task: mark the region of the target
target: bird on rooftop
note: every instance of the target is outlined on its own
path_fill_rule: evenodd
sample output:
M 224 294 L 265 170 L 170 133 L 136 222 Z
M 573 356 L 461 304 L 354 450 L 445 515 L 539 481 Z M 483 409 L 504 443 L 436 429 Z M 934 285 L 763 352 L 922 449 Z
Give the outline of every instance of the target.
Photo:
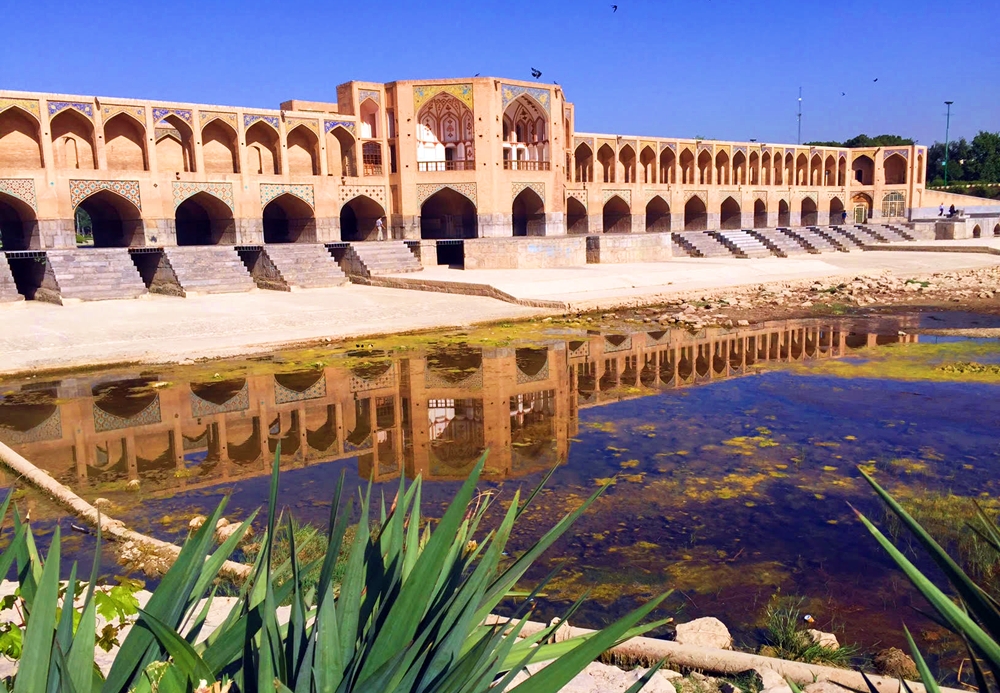
M 531 69 L 531 73 L 534 78 L 537 79 L 542 75 L 542 72 L 533 67 Z
M 617 12 L 618 6 L 617 4 L 612 4 L 611 7 L 613 11 L 613 12 Z

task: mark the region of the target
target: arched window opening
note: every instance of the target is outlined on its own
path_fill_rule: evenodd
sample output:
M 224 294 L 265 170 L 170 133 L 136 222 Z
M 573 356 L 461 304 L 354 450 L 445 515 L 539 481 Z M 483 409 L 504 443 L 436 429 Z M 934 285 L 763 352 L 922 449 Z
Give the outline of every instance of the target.
M 846 185 L 847 165 L 846 157 L 840 157 L 838 162 L 837 175 L 837 186 L 842 187 Z
M 545 222 L 544 203 L 537 193 L 530 188 L 524 188 L 515 198 L 512 203 L 512 236 L 545 236 Z
M 830 200 L 829 224 L 842 224 L 845 220 L 845 209 L 844 204 L 840 198 L 835 197 Z
M 770 153 L 764 153 L 761 158 L 761 178 L 760 185 L 770 185 L 772 180 L 772 166 Z
M 42 153 L 38 121 L 17 107 L 11 107 L 0 113 L 0 169 L 12 170 L 23 169 L 37 169 L 42 168 Z
M 154 129 L 154 135 L 157 166 L 161 172 L 194 172 L 193 138 L 191 129 L 183 120 L 171 114 L 157 123 Z
M 550 146 L 547 126 L 547 117 L 543 108 L 530 96 L 523 94 L 509 103 L 503 114 L 504 127 L 504 165 L 506 169 L 523 170 L 550 170 Z
M 711 185 L 713 181 L 713 173 L 712 156 L 707 150 L 703 150 L 698 157 L 698 167 L 699 183 L 703 185 Z
M 604 205 L 602 217 L 603 225 L 603 233 L 627 233 L 631 232 L 631 212 L 627 203 L 620 197 L 616 195 L 608 200 Z
M 379 136 L 379 129 L 378 125 L 379 117 L 379 106 L 372 98 L 367 98 L 360 104 L 360 117 L 361 137 L 364 139 L 377 139 Z
M 765 228 L 768 226 L 767 211 L 766 205 L 764 201 L 760 199 L 757 199 L 754 204 L 754 228 Z
M 837 172 L 836 161 L 832 155 L 828 155 L 825 160 L 822 184 L 824 186 L 833 186 L 837 185 Z
M 313 243 L 317 242 L 315 217 L 312 207 L 301 199 L 289 193 L 285 193 L 271 201 L 265 206 L 262 212 L 264 242 L 276 244 L 295 243 Z
M 640 165 L 642 173 L 641 178 L 641 182 L 645 184 L 657 184 L 657 175 L 656 156 L 652 149 L 648 146 L 643 148 L 640 157 Z
M 818 225 L 818 218 L 817 203 L 811 198 L 807 197 L 802 199 L 800 209 L 800 224 L 803 226 L 814 226 Z
M 473 112 L 461 100 L 449 94 L 441 93 L 430 100 L 419 110 L 416 126 L 417 162 L 419 171 L 475 170 Z
M 732 185 L 746 185 L 746 157 L 743 152 L 738 151 L 733 155 L 732 166 Z
M 206 173 L 222 174 L 239 173 L 240 169 L 236 132 L 232 127 L 220 120 L 214 120 L 204 127 L 201 132 L 202 144 L 202 156 Z M 251 165 L 251 171 L 257 173 L 256 169 Z
M 56 166 L 60 168 L 86 170 L 96 170 L 97 166 L 95 151 L 93 144 L 93 125 L 91 121 L 74 109 L 67 109 L 57 114 L 50 122 L 50 129 L 55 151 Z
M 685 204 L 684 215 L 684 229 L 689 231 L 692 230 L 705 230 L 707 227 L 707 209 L 704 201 L 699 196 L 694 196 Z
M 613 149 L 607 144 L 603 144 L 598 151 L 598 160 L 602 168 L 603 178 L 603 183 L 616 182 L 616 158 Z
M 868 186 L 874 184 L 874 162 L 871 157 L 864 155 L 859 155 L 852 161 L 852 167 L 854 179 L 857 183 Z
M 577 183 L 593 182 L 593 171 L 594 163 L 592 150 L 587 144 L 582 143 L 575 149 L 576 172 L 575 179 Z
M 273 128 L 260 119 L 252 125 L 246 132 L 246 142 L 248 149 L 256 150 L 256 156 L 252 159 L 250 174 L 277 175 L 281 173 L 278 145 L 278 134 Z
M 730 162 L 728 154 L 721 150 L 716 157 L 716 176 L 715 180 L 718 185 L 730 185 Z
M 857 193 L 851 198 L 853 212 L 853 216 L 855 223 L 866 223 L 871 216 L 872 200 L 868 195 L 861 193 Z
M 0 250 L 9 251 L 40 249 L 40 241 L 36 216 L 33 209 L 22 201 L 11 196 L 0 193 Z
M 795 180 L 795 185 L 802 186 L 809 184 L 808 163 L 807 157 L 804 153 L 800 153 L 796 159 Z
M 886 185 L 902 185 L 907 183 L 907 161 L 900 154 L 894 154 L 884 159 L 883 163 L 884 181 Z
M 761 162 L 760 155 L 756 152 L 751 152 L 749 157 L 748 174 L 747 182 L 751 185 L 758 185 L 763 184 L 760 173 Z
M 778 209 L 778 227 L 786 228 L 790 226 L 790 210 L 787 201 L 783 200 L 779 200 Z
M 105 156 L 108 169 L 122 171 L 148 170 L 145 143 L 145 128 L 135 119 L 123 112 L 114 116 L 104 123 Z
M 810 161 L 809 185 L 814 186 L 822 185 L 823 167 L 822 159 L 819 154 L 814 154 Z
M 917 184 L 924 184 L 924 159 L 923 154 L 919 154 L 917 160 L 917 166 L 916 170 L 917 180 Z
M 232 210 L 225 202 L 205 192 L 200 192 L 180 203 L 175 212 L 175 225 L 177 246 L 235 245 L 236 239 L 235 223 Z
M 973 229 L 972 236 L 972 237 L 977 239 L 981 237 L 981 228 L 979 225 L 975 225 Z
M 305 125 L 299 125 L 291 130 L 287 135 L 287 161 L 288 171 L 291 176 L 306 176 L 319 175 L 319 141 L 317 135 Z
M 623 183 L 636 183 L 636 159 L 635 152 L 630 145 L 624 145 L 619 152 L 619 161 L 621 166 L 622 176 Z
M 695 184 L 696 180 L 696 170 L 694 154 L 688 149 L 684 149 L 681 153 L 680 158 L 680 162 L 682 173 L 682 183 L 686 185 L 691 184 Z
M 665 148 L 660 154 L 660 182 L 664 184 L 674 184 L 677 182 L 676 177 L 676 157 L 673 150 L 669 148 Z
M 363 142 L 362 147 L 363 173 L 366 176 L 379 176 L 383 175 L 382 149 L 380 142 Z
M 357 170 L 355 150 L 355 139 L 345 128 L 338 126 L 330 130 L 326 137 L 327 143 L 328 171 L 330 176 L 357 177 Z
M 377 227 L 376 222 L 386 216 L 384 208 L 374 200 L 365 196 L 358 196 L 345 203 L 341 210 L 340 217 L 340 232 L 342 241 L 352 242 L 377 241 Z

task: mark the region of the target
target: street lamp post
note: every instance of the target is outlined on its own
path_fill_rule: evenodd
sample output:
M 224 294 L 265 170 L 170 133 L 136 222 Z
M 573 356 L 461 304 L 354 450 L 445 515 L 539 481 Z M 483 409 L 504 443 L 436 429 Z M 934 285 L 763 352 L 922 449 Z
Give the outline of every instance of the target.
M 944 155 L 944 180 L 945 186 L 947 186 L 948 180 L 948 159 L 949 141 L 950 119 L 950 106 L 955 102 L 951 101 L 946 101 L 947 108 L 946 121 L 946 139 Z

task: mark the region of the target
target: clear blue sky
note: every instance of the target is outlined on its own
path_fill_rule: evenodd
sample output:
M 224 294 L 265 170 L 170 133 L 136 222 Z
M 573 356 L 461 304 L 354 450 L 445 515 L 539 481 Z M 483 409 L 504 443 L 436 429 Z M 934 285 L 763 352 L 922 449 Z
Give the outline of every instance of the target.
M 616 0 L 619 10 L 612 13 L 610 0 L 548 0 L 387 2 L 383 0 L 268 2 L 221 0 L 150 2 L 101 0 L 0 0 L 0 19 L 5 29 L 0 45 L 0 88 L 143 98 L 276 108 L 280 101 L 292 98 L 335 101 L 337 84 L 352 79 L 378 81 L 483 75 L 529 79 L 532 65 L 543 71 L 542 81 L 558 81 L 577 108 L 577 130 L 627 134 L 795 142 L 797 88 L 804 88 L 803 140 L 841 140 L 857 134 L 897 133 L 928 143 L 944 139 L 944 99 L 954 100 L 951 135 L 971 137 L 980 129 L 1000 131 L 1000 0 L 855 0 L 660 0 Z

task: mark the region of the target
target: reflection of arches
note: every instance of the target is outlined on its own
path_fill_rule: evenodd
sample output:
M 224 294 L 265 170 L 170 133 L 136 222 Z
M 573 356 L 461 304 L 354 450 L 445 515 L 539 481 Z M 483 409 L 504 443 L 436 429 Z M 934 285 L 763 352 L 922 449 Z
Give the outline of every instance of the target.
M 469 378 L 470 374 L 481 370 L 483 365 L 483 355 L 481 349 L 464 344 L 455 344 L 444 347 L 436 348 L 428 352 L 426 362 L 428 370 L 432 372 L 436 379 L 440 379 L 449 384 L 457 385 Z
M 892 154 L 883 160 L 884 185 L 899 185 L 906 184 L 907 172 L 907 163 L 905 158 L 898 154 Z
M 26 112 L 16 107 L 12 107 L 0 113 L 0 169 L 33 169 L 42 168 L 42 154 L 38 122 Z
M 328 132 L 326 137 L 329 175 L 351 177 L 357 176 L 357 169 L 355 151 L 355 139 L 348 130 L 341 126 L 337 126 Z
M 33 209 L 21 200 L 0 192 L 0 249 L 7 250 L 24 250 L 41 248 L 36 217 Z
M 130 170 L 149 170 L 146 159 L 145 136 L 145 127 L 139 123 L 136 119 L 125 113 L 120 113 L 107 120 L 104 125 L 105 155 L 108 169 L 125 171 Z
M 582 143 L 576 147 L 574 156 L 576 163 L 576 182 L 593 182 L 593 153 L 590 147 L 586 143 Z
M 588 233 L 588 217 L 586 208 L 583 203 L 575 198 L 567 198 L 567 234 L 582 235 Z
M 293 243 L 297 242 L 310 243 L 316 242 L 316 222 L 312 208 L 305 202 L 298 197 L 289 193 L 284 193 L 268 203 L 262 211 L 264 243 Z
M 281 174 L 281 167 L 278 149 L 278 135 L 275 129 L 262 120 L 257 120 L 245 133 L 247 152 L 249 159 L 249 173 L 256 174 Z
M 866 347 L 868 342 L 867 338 L 867 334 L 852 333 L 851 332 L 845 339 L 845 346 L 850 349 L 857 349 Z
M 685 204 L 684 213 L 684 226 L 685 230 L 705 230 L 707 227 L 707 209 L 704 201 L 699 196 L 694 196 Z
M 515 350 L 515 360 L 518 370 L 525 376 L 529 378 L 534 378 L 542 374 L 548 363 L 548 350 L 544 348 L 519 348 Z
M 246 378 L 199 383 L 191 382 L 189 386 L 193 394 L 200 399 L 213 405 L 220 407 L 228 403 L 241 392 L 247 383 Z
M 362 195 L 354 198 L 345 203 L 340 212 L 340 224 L 341 240 L 351 242 L 375 240 L 377 236 L 376 221 L 384 217 L 385 212 L 382 206 L 372 199 Z
M 235 224 L 232 211 L 229 206 L 216 197 L 206 192 L 202 191 L 183 201 L 175 210 L 175 223 L 177 246 L 201 245 L 235 244 Z
M 863 185 L 873 185 L 874 181 L 874 162 L 871 157 L 864 155 L 858 155 L 853 159 L 852 168 L 855 181 Z
M 133 203 L 121 196 L 108 190 L 101 190 L 77 204 L 89 215 L 92 225 L 93 241 L 94 247 L 124 247 L 144 245 L 144 234 L 140 211 Z
M 477 238 L 477 217 L 476 208 L 470 199 L 450 188 L 446 187 L 431 195 L 421 206 L 421 239 Z
M 753 224 L 754 228 L 765 228 L 768 224 L 766 203 L 761 199 L 757 199 L 754 203 L 754 222 Z
M 319 175 L 319 142 L 315 133 L 303 124 L 292 129 L 287 135 L 287 163 L 288 171 L 291 176 L 300 176 Z
M 149 387 L 156 380 L 152 378 L 135 378 L 96 385 L 92 387 L 92 395 L 94 399 L 94 408 L 123 420 L 129 420 L 146 410 L 158 397 L 157 392 Z
M 61 168 L 88 170 L 93 170 L 97 168 L 94 144 L 94 130 L 92 122 L 74 109 L 70 108 L 59 113 L 51 120 L 49 125 L 53 144 L 56 167 Z
M 801 200 L 800 213 L 800 225 L 805 226 L 814 226 L 818 224 L 818 214 L 816 202 L 812 198 L 806 197 Z
M 646 206 L 645 219 L 647 232 L 669 232 L 671 223 L 670 208 L 666 201 L 661 197 L 657 195 L 650 199 Z
M 173 115 L 169 115 L 157 124 L 155 131 L 155 147 L 157 166 L 160 171 L 188 172 L 194 171 L 193 138 L 190 126 L 181 119 Z
M 306 370 L 275 374 L 274 379 L 278 384 L 287 389 L 300 394 L 306 393 L 311 388 L 324 378 L 324 371 L 320 369 L 318 370 Z
M 727 197 L 722 203 L 720 207 L 720 229 L 737 229 L 741 228 L 741 211 L 740 204 L 732 197 Z
M 602 216 L 603 224 L 602 229 L 604 233 L 629 233 L 631 230 L 631 213 L 628 205 L 621 197 L 614 195 L 605 203 Z
M 236 132 L 232 127 L 220 120 L 214 120 L 204 127 L 201 132 L 202 146 L 202 156 L 206 173 L 236 173 L 240 171 Z
M 514 199 L 512 205 L 512 224 L 513 236 L 545 236 L 545 224 L 544 203 L 537 193 L 531 188 L 525 188 Z
M 790 226 L 790 210 L 787 201 L 783 200 L 779 200 L 778 209 L 778 227 L 786 227 Z

